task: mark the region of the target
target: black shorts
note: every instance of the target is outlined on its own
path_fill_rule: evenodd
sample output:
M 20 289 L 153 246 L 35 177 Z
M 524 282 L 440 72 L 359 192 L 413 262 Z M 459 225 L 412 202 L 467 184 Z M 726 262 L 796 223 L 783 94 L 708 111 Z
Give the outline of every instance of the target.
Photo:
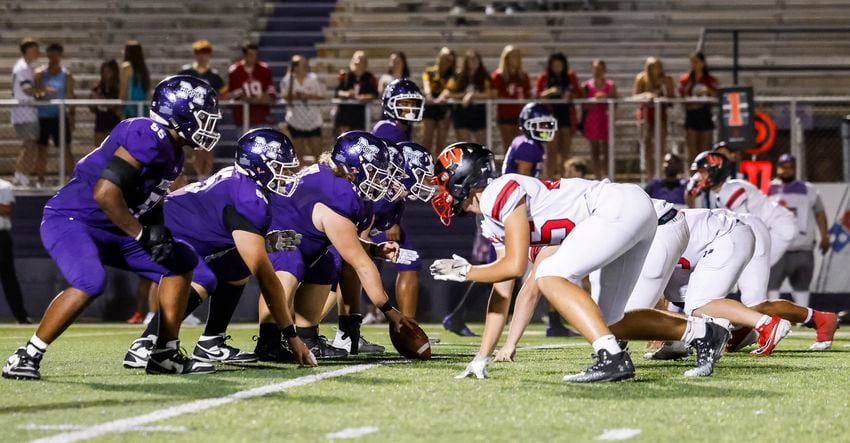
M 334 118 L 334 123 L 335 127 L 346 127 L 350 130 L 365 130 L 365 105 L 339 105 Z
M 58 117 L 50 117 L 48 118 L 39 118 L 40 134 L 38 143 L 42 145 L 48 145 L 52 139 L 54 146 L 58 147 L 60 143 L 60 131 L 59 124 L 60 122 Z M 70 126 L 66 118 L 65 133 L 65 142 L 66 146 L 70 146 L 72 140 Z
M 468 107 L 464 107 L 460 105 L 455 106 L 451 113 L 454 127 L 457 129 L 463 129 L 471 131 L 477 131 L 485 129 L 487 125 L 486 116 L 486 105 L 476 104 Z
M 449 106 L 444 104 L 433 104 L 431 105 L 426 105 L 424 111 L 423 116 L 423 120 L 426 119 L 438 121 L 445 119 L 448 114 Z
M 685 128 L 697 131 L 706 131 L 713 130 L 715 126 L 712 120 L 712 110 L 711 106 L 704 106 L 699 108 L 686 110 Z
M 288 126 L 288 131 L 291 138 L 295 139 L 317 137 L 321 137 L 321 126 L 314 129 L 305 131 L 297 129 L 291 126 Z

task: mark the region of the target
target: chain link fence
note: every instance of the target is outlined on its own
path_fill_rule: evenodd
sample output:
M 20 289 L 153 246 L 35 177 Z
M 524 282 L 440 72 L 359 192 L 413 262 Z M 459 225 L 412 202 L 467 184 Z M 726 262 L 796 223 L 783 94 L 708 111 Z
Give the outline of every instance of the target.
M 568 102 L 559 121 L 559 133 L 550 152 L 560 152 L 565 159 L 578 157 L 585 160 L 592 178 L 606 177 L 620 181 L 644 183 L 660 172 L 664 153 L 675 153 L 689 164 L 694 154 L 711 146 L 717 139 L 717 129 L 706 129 L 699 144 L 690 143 L 685 124 L 689 110 L 705 106 L 716 128 L 717 102 L 712 99 L 658 99 L 651 101 L 624 99 L 585 100 Z M 14 179 L 16 171 L 30 177 L 30 186 L 52 191 L 67 180 L 73 163 L 97 147 L 108 132 L 103 125 L 104 116 L 111 114 L 112 120 L 146 113 L 146 103 L 111 100 L 54 100 L 25 106 L 58 107 L 60 118 L 41 122 L 44 127 L 26 139 L 10 122 L 11 110 L 21 106 L 15 100 L 0 100 L 0 176 Z M 793 153 L 798 159 L 798 177 L 817 182 L 835 182 L 850 178 L 850 125 L 847 130 L 848 142 L 842 143 L 842 125 L 850 111 L 850 97 L 756 97 L 756 110 L 768 116 L 775 126 L 775 141 L 772 149 L 758 156 L 758 160 L 775 161 L 782 153 Z M 220 127 L 223 139 L 214 151 L 215 168 L 231 164 L 237 138 L 251 127 L 274 126 L 291 135 L 303 164 L 315 162 L 319 154 L 332 146 L 335 137 L 344 130 L 369 129 L 382 118 L 380 102 L 359 103 L 336 100 L 317 100 L 288 104 L 282 101 L 267 106 L 228 101 L 221 103 L 223 118 Z M 512 136 L 518 133 L 518 128 L 499 124 L 496 118 L 499 106 L 526 104 L 518 100 L 490 100 L 480 104 L 485 117 L 485 128 L 477 133 L 453 129 L 451 113 L 465 112 L 458 103 L 448 103 L 449 113 L 444 124 L 447 130 L 445 141 L 450 143 L 463 137 L 478 138 L 493 150 L 500 162 Z M 185 170 L 189 178 L 207 175 L 210 167 L 196 158 L 205 154 L 190 152 Z M 423 142 L 425 123 L 413 125 L 412 140 Z M 544 104 L 565 106 L 564 101 L 540 100 Z

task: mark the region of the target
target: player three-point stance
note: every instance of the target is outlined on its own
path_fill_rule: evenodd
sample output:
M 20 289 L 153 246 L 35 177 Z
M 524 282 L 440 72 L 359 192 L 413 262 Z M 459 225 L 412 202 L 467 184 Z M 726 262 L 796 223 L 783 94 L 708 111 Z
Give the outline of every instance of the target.
M 440 191 L 433 201 L 434 208 L 445 224 L 449 223 L 452 216 L 468 212 L 484 214 L 483 233 L 497 245 L 497 260 L 490 265 L 472 266 L 460 257 L 435 261 L 430 270 L 437 280 L 496 282 L 521 277 L 527 268 L 529 247 L 533 245 L 562 245 L 559 249 L 540 262 L 535 271 L 536 283 L 547 299 L 592 344 L 597 361 L 579 374 L 564 376 L 566 382 L 618 381 L 634 377 L 634 369 L 628 353 L 623 352 L 608 325 L 617 326 L 621 335 L 632 338 L 686 337 L 707 354 L 703 366 L 695 368 L 695 375 L 709 375 L 729 334 L 723 328 L 700 319 L 683 319 L 660 311 L 648 310 L 624 318 L 624 307 L 639 275 L 659 222 L 650 199 L 639 187 L 578 179 L 566 179 L 551 183 L 511 173 L 494 180 L 492 153 L 477 144 L 459 143 L 448 147 L 438 157 L 435 181 Z M 579 286 L 582 278 L 599 269 L 599 297 L 595 300 Z M 467 369 L 481 378 L 489 358 L 489 354 L 477 356 Z M 489 312 L 506 316 L 509 300 L 498 301 L 501 312 L 494 308 L 492 298 Z M 495 339 L 501 330 L 503 319 L 495 335 Z
M 756 235 L 756 251 L 753 261 L 742 275 L 742 280 L 739 284 L 742 303 L 756 311 L 769 315 L 776 315 L 791 322 L 800 323 L 816 330 L 816 341 L 809 350 L 830 350 L 838 322 L 836 314 L 814 310 L 786 300 L 768 300 L 768 288 L 770 269 L 785 253 L 797 228 L 796 220 L 789 210 L 773 202 L 755 186 L 745 180 L 729 179 L 732 173 L 731 162 L 722 154 L 715 151 L 705 151 L 697 156 L 692 167 L 695 172 L 689 184 L 689 192 L 693 195 L 712 190 L 717 194 L 716 206 L 726 208 L 739 214 L 753 214 L 751 218 L 745 217 L 741 220 L 751 226 Z M 747 344 L 747 337 L 752 335 L 746 328 L 734 332 L 730 344 L 730 349 L 738 349 Z M 766 235 L 760 235 L 759 230 L 766 231 Z M 755 217 L 759 221 L 750 221 Z
M 329 290 L 339 274 L 339 268 L 328 248 L 333 247 L 355 272 L 370 299 L 397 329 L 411 323 L 389 301 L 372 257 L 398 260 L 399 246 L 393 242 L 378 244 L 361 241 L 358 235 L 371 221 L 371 203 L 383 198 L 390 183 L 387 147 L 383 141 L 366 132 L 352 131 L 339 136 L 330 154 L 323 155 L 319 163 L 299 172 L 299 185 L 291 197 L 272 199 L 272 229 L 292 229 L 302 235 L 298 251 L 271 253 L 272 263 L 287 295 L 294 300 L 297 333 L 316 356 L 327 356 L 325 348 L 330 347 L 319 334 L 318 327 Z M 255 352 L 262 361 L 288 361 L 292 359 L 288 347 L 282 343 L 261 296 L 260 311 L 260 332 Z
M 40 379 L 39 365 L 46 350 L 93 300 L 103 292 L 106 279 L 105 265 L 132 271 L 147 279 L 160 282 L 159 293 L 161 321 L 147 370 L 151 373 L 206 373 L 214 371 L 211 365 L 192 361 L 180 352 L 178 337 L 194 268 L 197 262 L 196 254 L 188 244 L 173 239 L 170 231 L 153 211 L 183 168 L 185 145 L 210 151 L 221 138 L 216 128 L 220 115 L 215 91 L 204 81 L 190 76 L 172 76 L 160 82 L 154 90 L 149 118 L 142 117 L 123 120 L 99 147 L 78 162 L 71 180 L 46 204 L 40 231 L 44 246 L 70 285 L 52 301 L 33 337 L 9 358 L 3 369 L 3 377 L 22 379 Z M 139 218 L 146 215 L 145 224 Z
M 247 132 L 238 140 L 235 165 L 224 169 L 206 180 L 183 187 L 166 197 L 164 204 L 165 221 L 175 238 L 190 244 L 198 255 L 198 264 L 194 272 L 191 295 L 183 315 L 187 316 L 210 296 L 210 310 L 205 329 L 193 352 L 193 359 L 203 362 L 246 363 L 257 362 L 257 357 L 227 344 L 226 329 L 250 274 L 256 276 L 275 321 L 278 333 L 283 335 L 299 364 L 315 367 L 315 360 L 305 345 L 296 335 L 291 312 L 283 288 L 277 278 L 267 253 L 267 242 L 270 250 L 293 249 L 294 231 L 268 231 L 271 220 L 270 195 L 289 197 L 299 185 L 293 171 L 299 164 L 292 143 L 285 135 L 272 128 L 259 128 Z M 134 341 L 125 357 L 124 367 L 144 367 L 148 359 L 148 352 L 156 338 L 155 317 L 140 338 Z M 247 269 L 246 275 L 234 275 L 234 270 Z M 210 260 L 217 255 L 225 256 L 226 260 Z

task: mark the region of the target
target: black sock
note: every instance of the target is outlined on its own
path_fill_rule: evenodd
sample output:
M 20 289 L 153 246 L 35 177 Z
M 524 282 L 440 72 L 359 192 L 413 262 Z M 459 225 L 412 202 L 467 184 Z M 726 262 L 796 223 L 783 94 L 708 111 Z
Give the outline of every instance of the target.
M 349 327 L 350 321 L 350 316 L 348 315 L 339 315 L 338 318 L 338 329 L 344 333 L 347 333 Z
M 560 315 L 557 311 L 549 311 L 548 315 L 549 319 L 549 326 L 552 327 L 564 327 L 563 321 Z
M 160 315 L 158 311 L 151 320 L 144 332 L 142 336 L 157 335 L 157 348 L 163 348 L 168 341 L 176 339 L 178 337 L 164 337 L 159 333 L 160 321 Z M 199 306 L 203 303 L 203 300 L 194 288 L 190 288 L 190 291 L 183 317 L 185 319 Z
M 266 341 L 273 341 L 281 339 L 281 331 L 275 323 L 261 323 L 259 326 L 259 339 Z
M 204 332 L 204 336 L 212 336 L 221 335 L 225 333 L 239 302 L 245 286 L 243 285 L 233 285 L 226 283 L 221 283 L 210 298 L 209 312 Z
M 303 340 L 310 339 L 317 339 L 319 335 L 318 330 L 318 325 L 314 326 L 306 327 L 297 326 L 296 330 L 298 337 Z

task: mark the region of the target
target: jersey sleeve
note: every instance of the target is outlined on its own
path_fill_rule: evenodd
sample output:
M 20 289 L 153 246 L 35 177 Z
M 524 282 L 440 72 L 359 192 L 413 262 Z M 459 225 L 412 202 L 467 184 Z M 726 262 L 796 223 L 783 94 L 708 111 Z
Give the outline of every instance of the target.
M 335 180 L 328 199 L 321 202 L 338 214 L 343 217 L 350 220 L 356 224 L 360 221 L 359 219 L 363 216 L 362 205 L 352 184 L 343 179 Z
M 720 206 L 736 212 L 748 212 L 746 209 L 746 204 L 748 199 L 746 189 L 741 183 L 727 182 L 722 188 L 718 196 Z
M 158 157 L 164 144 L 169 142 L 167 141 L 168 134 L 162 127 L 148 119 L 134 119 L 126 123 L 126 129 L 123 133 L 123 140 L 120 141 L 120 145 L 135 159 L 143 165 L 149 165 Z
M 264 233 L 268 231 L 271 223 L 271 212 L 268 201 L 263 192 L 252 182 L 247 179 L 240 181 L 240 185 L 234 188 L 232 198 L 233 198 L 235 210 L 260 232 Z
M 515 179 L 517 174 L 507 174 L 492 182 L 483 192 L 480 201 L 480 208 L 485 219 L 491 219 L 498 224 L 503 224 L 508 215 L 511 213 L 522 200 L 526 193 L 520 185 L 519 181 Z
M 481 235 L 493 244 L 496 249 L 504 249 L 504 231 L 502 227 L 494 223 L 492 219 L 484 217 L 481 222 Z
M 533 143 L 527 140 L 524 140 L 516 146 L 514 153 L 514 159 L 517 160 L 533 163 L 535 164 L 543 160 L 543 151 Z

